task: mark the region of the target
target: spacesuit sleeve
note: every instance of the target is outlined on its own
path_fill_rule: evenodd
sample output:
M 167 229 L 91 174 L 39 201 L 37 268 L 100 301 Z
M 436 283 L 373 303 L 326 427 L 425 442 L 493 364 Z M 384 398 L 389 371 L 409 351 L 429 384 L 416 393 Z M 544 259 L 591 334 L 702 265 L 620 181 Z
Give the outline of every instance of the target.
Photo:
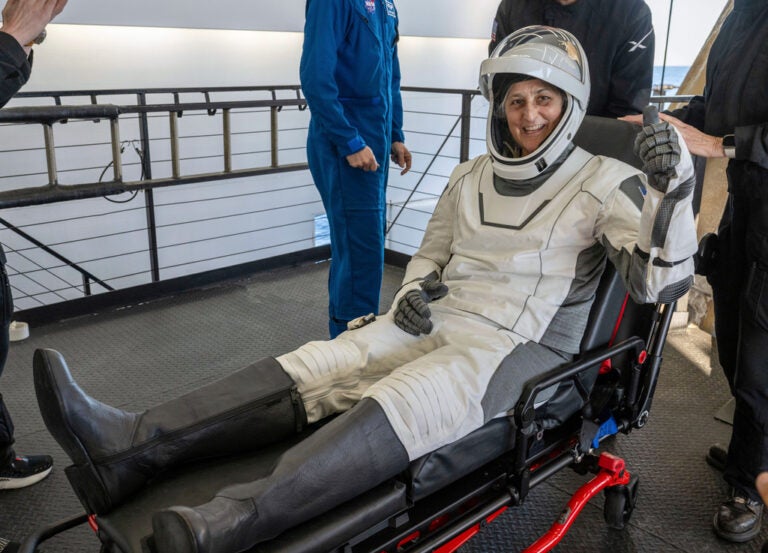
M 456 184 L 456 170 L 449 183 L 439 199 L 432 216 L 428 224 L 420 247 L 412 257 L 406 268 L 402 286 L 396 295 L 397 299 L 410 289 L 414 289 L 419 287 L 418 283 L 423 280 L 441 280 L 443 269 L 450 259 L 454 233 L 454 226 L 457 216 L 459 188 Z
M 607 250 L 610 261 L 617 267 L 631 296 L 639 303 L 661 302 L 670 303 L 685 294 L 693 281 L 694 264 L 693 256 L 697 250 L 697 243 L 692 201 L 695 178 L 691 157 L 681 138 L 681 151 L 680 161 L 676 167 L 676 175 L 671 179 L 667 192 L 663 193 L 647 185 L 645 175 L 640 173 L 626 179 L 613 191 L 604 204 L 596 227 L 597 237 Z
M 318 120 L 324 131 L 344 156 L 357 152 L 366 146 L 365 141 L 345 115 L 343 107 L 339 99 L 339 91 L 335 76 L 337 61 L 337 49 L 343 41 L 350 14 L 346 3 L 321 1 L 309 1 L 307 5 L 303 48 L 300 66 L 300 79 L 303 92 L 310 108 L 312 117 Z

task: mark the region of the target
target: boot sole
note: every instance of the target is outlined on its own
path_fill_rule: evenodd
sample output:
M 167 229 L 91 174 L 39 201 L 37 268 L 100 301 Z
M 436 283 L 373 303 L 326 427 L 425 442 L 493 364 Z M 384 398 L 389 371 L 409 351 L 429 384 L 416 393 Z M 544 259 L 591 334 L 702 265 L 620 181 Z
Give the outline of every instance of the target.
M 180 514 L 170 510 L 156 512 L 152 518 L 153 536 L 158 553 L 200 553 L 196 539 L 192 530 L 184 518 Z
M 34 383 L 40 409 L 45 425 L 73 462 L 73 466 L 67 467 L 65 473 L 82 503 L 90 510 L 99 514 L 107 512 L 111 506 L 106 489 L 85 447 L 68 424 L 62 400 L 55 385 L 56 379 L 50 358 L 53 352 L 39 350 L 35 352 L 33 367 Z M 58 416 L 52 416 L 50 411 L 55 408 Z

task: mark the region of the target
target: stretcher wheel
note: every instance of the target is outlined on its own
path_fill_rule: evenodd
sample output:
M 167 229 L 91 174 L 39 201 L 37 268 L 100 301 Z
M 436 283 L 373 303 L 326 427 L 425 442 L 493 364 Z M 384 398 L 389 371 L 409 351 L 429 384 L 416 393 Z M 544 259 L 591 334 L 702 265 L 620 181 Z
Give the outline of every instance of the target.
M 621 530 L 630 519 L 636 503 L 639 480 L 637 476 L 633 475 L 627 485 L 622 485 L 610 487 L 605 489 L 604 519 L 609 527 L 614 529 Z

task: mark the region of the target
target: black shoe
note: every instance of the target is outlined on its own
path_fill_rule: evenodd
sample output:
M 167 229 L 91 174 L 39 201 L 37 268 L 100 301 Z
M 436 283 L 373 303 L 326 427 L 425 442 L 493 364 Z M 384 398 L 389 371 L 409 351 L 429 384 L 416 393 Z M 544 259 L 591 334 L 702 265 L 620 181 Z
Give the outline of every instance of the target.
M 713 522 L 715 532 L 719 537 L 732 542 L 746 542 L 757 536 L 761 529 L 761 522 L 763 510 L 763 503 L 749 498 L 746 493 L 734 489 L 730 498 L 720 506 L 715 514 Z
M 0 553 L 17 553 L 20 547 L 20 544 L 16 542 L 12 542 L 4 538 L 0 538 Z
M 720 472 L 724 472 L 727 459 L 727 448 L 718 443 L 716 443 L 710 447 L 705 458 L 708 464 Z
M 37 483 L 48 475 L 52 471 L 53 460 L 50 456 L 44 455 L 39 455 L 35 456 L 17 456 L 7 465 L 0 468 L 0 490 L 5 489 L 16 489 L 25 487 Z

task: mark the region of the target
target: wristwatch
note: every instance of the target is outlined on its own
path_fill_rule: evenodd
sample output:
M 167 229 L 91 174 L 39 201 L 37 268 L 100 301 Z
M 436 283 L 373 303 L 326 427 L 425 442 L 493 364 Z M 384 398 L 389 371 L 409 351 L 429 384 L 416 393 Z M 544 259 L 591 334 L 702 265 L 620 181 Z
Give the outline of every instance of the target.
M 45 39 L 47 34 L 46 29 L 44 28 L 37 37 L 35 37 L 32 41 L 25 45 L 25 47 L 30 47 L 34 45 L 38 45 L 42 43 Z
M 722 143 L 723 149 L 726 157 L 730 159 L 734 159 L 736 155 L 736 149 L 735 136 L 732 134 L 728 134 L 723 136 Z

